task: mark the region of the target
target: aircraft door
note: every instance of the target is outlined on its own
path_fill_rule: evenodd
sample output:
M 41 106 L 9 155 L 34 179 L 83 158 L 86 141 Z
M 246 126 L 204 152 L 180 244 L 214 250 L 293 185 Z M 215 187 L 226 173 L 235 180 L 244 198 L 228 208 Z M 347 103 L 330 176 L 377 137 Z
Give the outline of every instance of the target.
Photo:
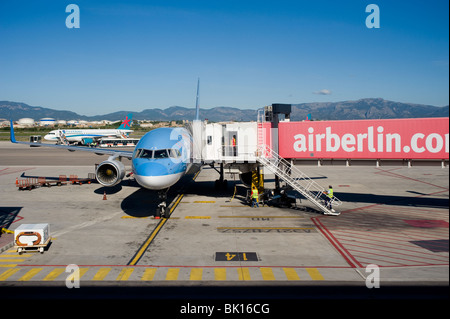
M 224 140 L 223 138 L 224 146 L 224 156 L 237 156 L 238 152 L 238 132 L 236 131 L 226 131 L 224 135 Z

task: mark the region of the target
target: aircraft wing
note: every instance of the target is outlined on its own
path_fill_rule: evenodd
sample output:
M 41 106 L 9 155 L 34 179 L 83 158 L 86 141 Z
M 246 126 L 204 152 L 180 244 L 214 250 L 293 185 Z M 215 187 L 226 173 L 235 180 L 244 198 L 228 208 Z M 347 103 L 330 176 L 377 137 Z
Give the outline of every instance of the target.
M 64 145 L 48 144 L 38 143 L 24 142 L 16 141 L 15 136 L 13 125 L 13 121 L 10 121 L 10 142 L 17 144 L 21 144 L 33 146 L 46 147 L 65 149 L 71 151 L 82 151 L 113 156 L 124 157 L 130 159 L 132 158 L 133 152 L 131 151 L 123 151 L 119 150 L 103 149 L 84 147 Z

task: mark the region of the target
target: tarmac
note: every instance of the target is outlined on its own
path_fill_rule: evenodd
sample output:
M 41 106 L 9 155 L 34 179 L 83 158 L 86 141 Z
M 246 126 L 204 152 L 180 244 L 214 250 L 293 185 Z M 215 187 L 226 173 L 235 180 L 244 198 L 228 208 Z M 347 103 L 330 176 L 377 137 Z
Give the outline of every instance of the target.
M 154 219 L 158 201 L 156 192 L 143 189 L 131 178 L 112 188 L 106 188 L 98 183 L 44 187 L 28 190 L 18 190 L 16 179 L 45 177 L 56 181 L 60 175 L 85 177 L 94 172 L 94 165 L 108 158 L 87 153 L 35 148 L 0 141 L 0 225 L 14 231 L 20 224 L 49 223 L 52 241 L 43 254 L 29 252 L 19 255 L 13 247 L 13 235 L 1 235 L 0 240 L 0 292 L 10 296 L 25 295 L 37 289 L 58 288 L 56 295 L 69 291 L 67 284 L 77 279 L 73 274 L 79 274 L 80 293 L 88 294 L 88 288 L 108 294 L 119 289 L 121 295 L 158 297 L 165 296 L 176 296 L 227 297 L 266 297 L 277 292 L 279 297 L 292 298 L 303 296 L 323 297 L 328 295 L 353 298 L 371 298 L 379 293 L 383 296 L 424 297 L 448 298 L 449 270 L 449 169 L 437 167 L 318 167 L 312 166 L 298 167 L 321 185 L 333 185 L 335 195 L 344 203 L 338 208 L 341 216 L 324 216 L 307 201 L 302 201 L 294 208 L 261 207 L 253 209 L 244 203 L 246 189 L 237 176 L 228 176 L 228 189 L 220 191 L 214 189 L 214 182 L 219 176 L 215 170 L 205 167 L 199 174 L 186 176 L 169 191 L 170 219 Z M 265 175 L 265 187 L 274 187 L 274 175 Z M 124 164 L 129 168 L 130 160 Z

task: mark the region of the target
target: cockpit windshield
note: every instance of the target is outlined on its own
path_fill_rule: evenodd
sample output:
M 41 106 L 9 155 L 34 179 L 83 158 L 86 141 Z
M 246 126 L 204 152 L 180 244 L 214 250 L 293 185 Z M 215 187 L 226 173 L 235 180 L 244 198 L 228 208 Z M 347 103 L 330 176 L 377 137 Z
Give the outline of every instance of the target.
M 162 150 L 155 150 L 154 153 L 154 159 L 168 158 L 168 154 L 166 149 Z
M 172 158 L 177 158 L 181 157 L 181 154 L 179 150 L 177 149 L 170 149 L 168 150 L 169 152 L 169 156 Z
M 173 158 L 177 158 L 181 156 L 180 150 L 176 149 L 170 149 L 154 150 L 140 149 L 136 149 L 133 158 L 139 158 L 156 159 Z
M 151 159 L 153 156 L 153 150 L 139 149 L 137 149 L 134 154 L 134 158 L 144 158 Z

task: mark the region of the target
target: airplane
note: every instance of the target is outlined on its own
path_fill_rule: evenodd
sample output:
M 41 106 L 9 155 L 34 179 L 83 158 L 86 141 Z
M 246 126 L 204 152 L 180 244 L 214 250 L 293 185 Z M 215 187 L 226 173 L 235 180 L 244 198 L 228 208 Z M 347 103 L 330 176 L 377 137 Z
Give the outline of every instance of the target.
M 71 144 L 76 143 L 80 144 L 91 143 L 104 137 L 116 137 L 121 138 L 127 137 L 129 133 L 134 132 L 131 129 L 132 115 L 130 112 L 122 122 L 120 126 L 116 129 L 63 129 L 53 130 L 44 136 L 44 140 L 55 141 L 59 144 Z
M 47 144 L 39 144 L 28 142 L 22 142 L 15 139 L 13 124 L 12 119 L 10 122 L 10 139 L 11 143 L 65 149 L 71 151 L 80 151 L 91 152 L 101 155 L 109 155 L 109 158 L 98 165 L 95 173 L 98 182 L 102 185 L 108 187 L 114 186 L 121 182 L 126 173 L 125 165 L 121 162 L 121 158 L 127 158 L 132 160 L 132 172 L 138 184 L 144 188 L 158 191 L 160 202 L 157 208 L 155 218 L 168 217 L 166 201 L 169 188 L 175 184 L 186 174 L 193 174 L 200 170 L 202 163 L 194 163 L 193 156 L 193 140 L 192 133 L 188 129 L 179 127 L 173 128 L 158 128 L 148 132 L 140 139 L 133 151 L 127 151 L 106 149 L 90 148 L 69 145 Z M 198 102 L 199 80 L 197 86 L 196 111 L 196 116 L 194 121 L 199 121 L 199 104 Z

